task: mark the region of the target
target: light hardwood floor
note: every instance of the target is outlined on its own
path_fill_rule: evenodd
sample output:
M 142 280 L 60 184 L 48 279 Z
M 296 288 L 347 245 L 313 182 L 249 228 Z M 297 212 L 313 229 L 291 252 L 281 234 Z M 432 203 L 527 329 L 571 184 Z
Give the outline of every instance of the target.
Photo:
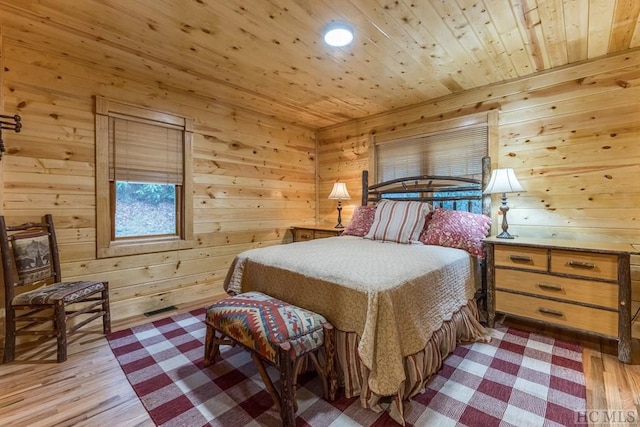
M 55 347 L 51 345 L 39 346 L 37 351 L 19 353 L 19 361 L 0 366 L 0 426 L 118 426 L 150 426 L 154 425 L 126 378 L 103 336 L 96 332 L 77 335 L 69 345 L 70 354 L 67 362 L 60 364 L 55 363 Z M 583 357 L 587 389 L 587 408 L 599 411 L 634 411 L 640 413 L 640 354 L 638 343 L 634 342 L 634 363 L 627 365 L 619 363 L 615 355 L 615 342 L 576 334 L 569 336 L 553 329 L 507 319 L 502 324 L 570 340 L 579 341 L 585 346 Z M 115 331 L 205 305 L 191 305 L 172 312 L 159 314 L 153 317 L 140 317 L 114 325 Z M 640 425 L 640 420 L 636 418 L 634 423 L 593 423 L 589 425 L 617 425 L 627 427 Z

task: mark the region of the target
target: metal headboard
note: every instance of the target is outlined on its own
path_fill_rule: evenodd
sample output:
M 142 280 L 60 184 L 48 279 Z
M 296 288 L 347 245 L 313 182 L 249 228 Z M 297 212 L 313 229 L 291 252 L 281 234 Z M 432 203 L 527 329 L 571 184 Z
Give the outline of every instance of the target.
M 464 177 L 438 176 L 427 175 L 398 178 L 372 185 L 368 185 L 368 171 L 362 171 L 362 205 L 374 204 L 384 199 L 425 201 L 430 203 L 434 206 L 446 207 L 450 209 L 471 211 L 475 201 L 480 203 L 482 213 L 490 216 L 491 195 L 483 195 L 482 190 L 487 185 L 490 175 L 490 158 L 485 156 L 482 160 L 482 179 L 476 179 Z

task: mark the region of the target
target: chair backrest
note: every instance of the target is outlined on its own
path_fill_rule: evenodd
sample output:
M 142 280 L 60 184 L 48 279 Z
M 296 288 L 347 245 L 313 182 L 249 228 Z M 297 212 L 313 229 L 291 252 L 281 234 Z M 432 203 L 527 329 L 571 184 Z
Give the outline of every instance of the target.
M 61 281 L 57 243 L 52 216 L 48 214 L 42 218 L 42 223 L 30 222 L 15 226 L 6 226 L 5 216 L 0 216 L 0 254 L 2 259 L 3 273 L 5 288 L 5 297 L 8 303 L 13 299 L 15 287 L 19 286 L 43 284 Z

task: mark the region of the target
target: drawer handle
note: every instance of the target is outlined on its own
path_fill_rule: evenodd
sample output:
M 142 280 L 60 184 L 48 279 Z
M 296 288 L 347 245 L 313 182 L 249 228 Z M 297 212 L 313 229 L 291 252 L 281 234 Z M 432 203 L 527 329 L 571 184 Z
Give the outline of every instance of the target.
M 532 260 L 530 256 L 520 255 L 510 255 L 509 257 L 511 261 L 518 262 L 531 262 Z
M 568 264 L 569 266 L 578 268 L 589 269 L 593 269 L 595 268 L 595 264 L 593 263 L 577 261 L 569 261 Z
M 309 234 L 301 234 L 301 238 L 306 239 L 312 238 L 311 237 L 311 235 Z
M 556 291 L 562 291 L 563 289 L 563 287 L 559 285 L 555 284 L 545 283 L 539 283 L 537 284 L 539 288 Z
M 552 316 L 562 317 L 564 316 L 562 312 L 560 311 L 555 310 L 541 307 L 541 308 L 538 309 L 539 312 L 543 314 L 554 315 Z

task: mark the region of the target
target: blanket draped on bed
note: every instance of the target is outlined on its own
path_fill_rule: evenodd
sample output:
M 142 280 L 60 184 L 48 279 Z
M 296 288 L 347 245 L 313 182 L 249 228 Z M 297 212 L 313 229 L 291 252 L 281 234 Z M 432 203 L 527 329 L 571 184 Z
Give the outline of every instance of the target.
M 420 392 L 429 376 L 439 368 L 443 357 L 455 348 L 456 340 L 485 340 L 486 333 L 477 320 L 477 312 L 473 298 L 476 290 L 477 261 L 462 250 L 436 246 L 395 244 L 344 236 L 250 250 L 239 254 L 234 261 L 225 280 L 225 289 L 231 293 L 261 291 L 283 300 L 319 313 L 326 317 L 339 331 L 342 378 L 347 396 L 360 394 L 363 405 L 378 410 L 380 396 L 393 396 L 398 399 L 391 413 L 402 423 L 402 400 Z M 350 353 L 349 345 L 357 347 L 357 358 Z M 367 368 L 357 372 L 360 363 Z M 420 369 L 408 365 L 420 364 Z

